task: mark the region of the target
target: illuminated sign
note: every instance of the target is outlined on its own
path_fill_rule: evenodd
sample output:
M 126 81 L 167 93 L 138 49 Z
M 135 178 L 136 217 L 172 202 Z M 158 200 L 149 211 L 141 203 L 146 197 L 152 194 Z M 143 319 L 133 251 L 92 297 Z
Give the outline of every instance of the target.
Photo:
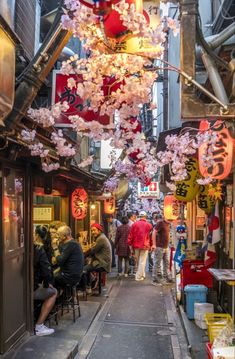
M 141 198 L 150 198 L 158 199 L 160 198 L 160 194 L 159 183 L 157 182 L 151 182 L 149 186 L 141 186 L 140 182 L 139 184 L 138 182 L 138 197 Z

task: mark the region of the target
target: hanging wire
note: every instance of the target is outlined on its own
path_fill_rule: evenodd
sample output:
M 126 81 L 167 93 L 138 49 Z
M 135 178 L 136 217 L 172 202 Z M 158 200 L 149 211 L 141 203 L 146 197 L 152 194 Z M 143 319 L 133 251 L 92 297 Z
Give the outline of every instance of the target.
M 230 16 L 229 11 L 223 8 L 224 2 L 223 0 L 223 2 L 220 0 L 219 0 L 221 11 L 221 17 L 222 15 L 223 19 L 228 20 L 234 20 L 235 18 L 235 16 Z M 224 15 L 226 14 L 229 15 L 229 16 Z

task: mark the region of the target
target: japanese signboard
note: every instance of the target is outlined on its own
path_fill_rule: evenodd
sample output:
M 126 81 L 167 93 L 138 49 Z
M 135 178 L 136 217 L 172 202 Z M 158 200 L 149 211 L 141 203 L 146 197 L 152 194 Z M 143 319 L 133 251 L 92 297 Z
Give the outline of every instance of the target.
M 74 78 L 77 83 L 83 82 L 82 75 L 72 74 L 68 76 L 61 73 L 55 70 L 53 73 L 52 103 L 53 104 L 64 101 L 68 102 L 69 106 L 68 110 L 62 114 L 59 118 L 55 119 L 57 127 L 71 127 L 72 125 L 68 117 L 70 116 L 77 115 L 83 118 L 83 120 L 89 122 L 94 120 L 104 125 L 108 125 L 110 122 L 110 117 L 106 115 L 100 116 L 99 112 L 95 112 L 91 110 L 88 110 L 89 104 L 85 101 L 77 94 L 76 87 L 70 89 L 67 84 L 68 78 Z
M 198 160 L 194 158 L 191 157 L 186 163 L 187 176 L 185 180 L 179 181 L 176 182 L 176 189 L 174 194 L 177 200 L 187 202 L 194 200 L 196 196 L 199 189 L 199 185 L 196 181 L 198 178 L 199 173 L 198 166 Z
M 160 198 L 160 194 L 159 183 L 157 182 L 152 182 L 147 186 L 142 187 L 140 183 L 138 183 L 138 197 L 141 198 L 147 198 L 152 199 L 150 198 L 158 199 Z
M 209 167 L 204 167 L 202 161 L 200 159 L 204 155 L 206 148 L 207 144 L 205 143 L 199 147 L 199 168 L 201 175 L 205 177 L 209 176 L 214 179 L 220 180 L 226 178 L 229 174 L 231 170 L 233 161 L 233 140 L 229 133 L 228 129 L 224 125 L 224 123 L 220 120 L 218 120 L 213 127 L 213 131 L 218 135 L 217 140 L 214 146 L 213 155 L 214 165 Z M 208 121 L 201 121 L 199 130 L 204 131 L 208 130 L 210 126 Z
M 78 188 L 73 191 L 71 201 L 72 216 L 76 219 L 80 220 L 85 218 L 87 214 L 88 202 L 88 196 L 86 191 L 82 188 Z

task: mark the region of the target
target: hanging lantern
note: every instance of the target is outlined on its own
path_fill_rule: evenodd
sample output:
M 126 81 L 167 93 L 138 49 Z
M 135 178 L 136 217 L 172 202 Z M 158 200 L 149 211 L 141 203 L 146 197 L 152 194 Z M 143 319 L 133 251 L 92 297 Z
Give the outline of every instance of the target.
M 205 211 L 206 214 L 210 214 L 214 208 L 215 204 L 215 200 L 208 194 L 209 186 L 207 185 L 200 185 L 199 188 L 199 190 L 197 198 L 197 203 L 199 208 Z
M 210 177 L 214 179 L 221 180 L 227 177 L 230 173 L 232 168 L 233 160 L 233 140 L 229 133 L 228 129 L 226 128 L 221 120 L 218 120 L 213 127 L 213 132 L 217 133 L 218 139 L 214 147 L 213 154 L 214 161 L 214 165 L 210 167 L 204 167 L 202 162 L 200 159 L 204 154 L 207 147 L 206 143 L 202 144 L 199 148 L 199 169 L 203 177 Z M 208 121 L 201 121 L 199 129 L 203 131 L 209 130 L 210 126 Z
M 78 188 L 73 191 L 71 199 L 71 203 L 72 215 L 75 219 L 80 220 L 85 218 L 87 214 L 88 202 L 88 196 L 86 191 L 82 188 Z
M 196 196 L 199 189 L 199 185 L 196 181 L 198 178 L 198 160 L 192 157 L 186 162 L 187 175 L 186 179 L 181 181 L 177 181 L 176 184 L 176 189 L 174 194 L 177 200 L 187 202 L 194 200 Z
M 111 198 L 106 198 L 104 201 L 104 213 L 107 214 L 113 214 L 115 211 L 115 198 L 113 197 L 109 197 Z
M 110 38 L 115 38 L 115 39 L 124 37 L 128 34 L 130 34 L 130 33 L 126 26 L 123 25 L 123 21 L 121 20 L 121 16 L 116 10 L 112 10 L 107 16 L 104 16 L 104 22 L 103 20 L 105 35 Z M 136 8 L 136 11 L 142 13 L 142 11 L 148 21 L 148 17 L 145 11 L 143 12 L 143 1 L 141 0 L 125 0 L 125 3 L 129 4 L 135 4 Z
M 166 220 L 176 220 L 179 216 L 179 207 L 177 199 L 173 196 L 175 195 L 166 195 L 164 199 L 164 216 Z

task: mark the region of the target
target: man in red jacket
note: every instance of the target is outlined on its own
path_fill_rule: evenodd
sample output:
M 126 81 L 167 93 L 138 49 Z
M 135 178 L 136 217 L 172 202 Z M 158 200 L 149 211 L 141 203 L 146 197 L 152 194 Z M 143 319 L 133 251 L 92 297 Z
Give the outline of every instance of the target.
M 128 244 L 130 247 L 131 253 L 134 253 L 137 261 L 137 271 L 135 277 L 135 281 L 140 281 L 145 279 L 146 262 L 147 261 L 148 251 L 151 247 L 150 238 L 150 233 L 152 229 L 152 225 L 147 221 L 147 215 L 145 211 L 140 211 L 139 215 L 140 219 L 132 225 L 129 233 L 128 240 Z

